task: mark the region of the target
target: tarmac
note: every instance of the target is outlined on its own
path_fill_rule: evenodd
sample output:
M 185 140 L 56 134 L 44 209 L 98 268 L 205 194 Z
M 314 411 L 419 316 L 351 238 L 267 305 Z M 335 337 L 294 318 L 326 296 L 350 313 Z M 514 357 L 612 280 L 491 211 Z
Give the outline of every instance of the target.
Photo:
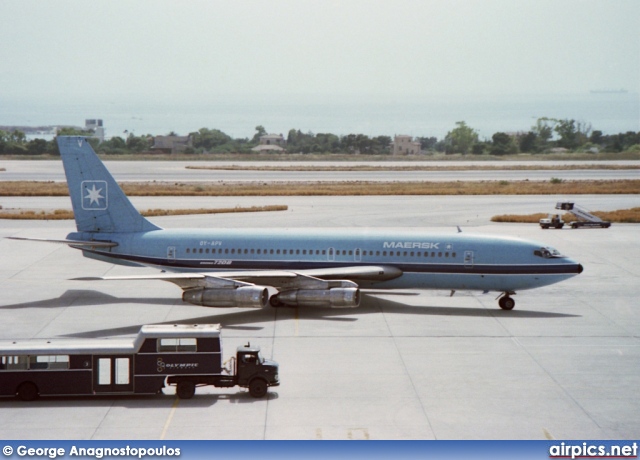
M 352 226 L 421 227 L 440 231 L 460 225 L 465 232 L 519 236 L 544 242 L 582 263 L 586 270 L 580 275 L 557 285 L 517 293 L 514 311 L 501 311 L 493 294 L 420 291 L 418 296 L 366 296 L 358 309 L 211 309 L 182 303 L 180 289 L 169 283 L 145 281 L 117 282 L 84 282 L 68 280 L 73 277 L 154 273 L 151 269 L 123 267 L 83 258 L 79 251 L 61 245 L 0 239 L 0 339 L 67 337 L 118 337 L 134 335 L 142 324 L 222 323 L 225 358 L 247 341 L 261 346 L 264 355 L 279 362 L 281 385 L 270 390 L 266 399 L 253 399 L 245 389 L 198 388 L 193 400 L 177 400 L 172 388 L 155 397 L 42 398 L 30 403 L 10 398 L 0 399 L 0 438 L 5 439 L 417 439 L 637 439 L 640 428 L 640 323 L 638 297 L 640 282 L 640 224 L 614 224 L 610 229 L 568 230 L 542 230 L 535 224 L 494 224 L 489 215 L 552 210 L 555 197 L 384 197 L 270 198 L 276 204 L 290 204 L 286 212 L 154 218 L 161 227 L 303 227 Z M 0 221 L 0 236 L 62 238 L 75 227 L 71 221 Z M 633 196 L 573 197 L 591 209 L 640 207 L 640 198 Z M 226 199 L 209 198 L 210 207 L 223 207 Z M 163 197 L 149 203 L 162 208 Z

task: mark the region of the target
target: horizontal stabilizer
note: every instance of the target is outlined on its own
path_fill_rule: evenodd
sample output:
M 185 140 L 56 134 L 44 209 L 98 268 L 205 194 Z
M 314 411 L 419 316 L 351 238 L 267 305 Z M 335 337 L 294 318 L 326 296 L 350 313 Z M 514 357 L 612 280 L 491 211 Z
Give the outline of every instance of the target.
M 20 237 L 6 237 L 7 239 L 27 241 L 43 242 L 61 244 L 65 244 L 76 247 L 99 248 L 106 248 L 118 246 L 118 243 L 113 242 L 109 241 L 88 241 L 72 240 L 64 239 L 60 240 L 56 239 L 32 238 Z

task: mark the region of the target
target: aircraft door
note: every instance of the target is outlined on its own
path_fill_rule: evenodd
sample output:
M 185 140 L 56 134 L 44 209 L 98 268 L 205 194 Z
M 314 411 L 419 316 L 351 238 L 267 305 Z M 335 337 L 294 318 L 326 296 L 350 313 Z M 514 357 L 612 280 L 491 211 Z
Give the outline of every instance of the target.
M 172 246 L 171 246 L 167 248 L 167 260 L 171 263 L 175 263 L 176 255 L 176 248 Z
M 335 261 L 335 249 L 331 247 L 327 249 L 327 260 L 331 262 Z
M 95 393 L 104 393 L 133 392 L 133 356 L 130 355 L 126 356 L 94 356 L 93 361 L 94 376 L 93 381 L 93 388 Z
M 361 256 L 362 252 L 360 248 L 356 248 L 354 252 L 354 261 L 356 262 L 360 262 L 361 260 Z
M 464 256 L 464 262 L 465 268 L 473 268 L 474 264 L 474 252 L 472 251 L 465 251 Z

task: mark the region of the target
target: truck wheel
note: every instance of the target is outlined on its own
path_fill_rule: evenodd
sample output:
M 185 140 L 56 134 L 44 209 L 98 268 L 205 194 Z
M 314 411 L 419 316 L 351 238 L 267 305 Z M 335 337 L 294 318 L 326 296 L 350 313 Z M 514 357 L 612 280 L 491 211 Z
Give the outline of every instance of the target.
M 268 385 L 263 379 L 257 378 L 250 382 L 249 391 L 252 397 L 256 398 L 260 398 L 265 396 L 267 392 Z
M 177 386 L 176 393 L 180 399 L 189 399 L 193 397 L 195 393 L 195 385 L 193 381 L 183 380 L 178 382 Z
M 17 389 L 17 397 L 23 401 L 33 401 L 38 397 L 39 393 L 37 386 L 31 382 L 23 382 Z

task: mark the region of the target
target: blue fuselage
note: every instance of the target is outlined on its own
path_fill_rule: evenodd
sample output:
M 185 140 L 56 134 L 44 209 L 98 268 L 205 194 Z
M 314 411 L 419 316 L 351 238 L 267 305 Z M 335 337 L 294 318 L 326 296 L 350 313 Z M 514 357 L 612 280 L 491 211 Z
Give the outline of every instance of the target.
M 298 271 L 302 270 L 362 266 L 389 266 L 402 270 L 402 276 L 386 281 L 357 281 L 361 287 L 397 289 L 446 289 L 459 290 L 512 291 L 534 288 L 559 282 L 580 273 L 583 269 L 580 264 L 539 243 L 515 238 L 482 236 L 465 233 L 429 233 L 423 232 L 363 229 L 348 230 L 304 229 L 269 229 L 161 230 L 133 233 L 71 233 L 68 239 L 113 241 L 119 245 L 113 248 L 84 250 L 85 256 L 120 264 L 150 266 L 176 272 L 190 271 L 275 270 Z

